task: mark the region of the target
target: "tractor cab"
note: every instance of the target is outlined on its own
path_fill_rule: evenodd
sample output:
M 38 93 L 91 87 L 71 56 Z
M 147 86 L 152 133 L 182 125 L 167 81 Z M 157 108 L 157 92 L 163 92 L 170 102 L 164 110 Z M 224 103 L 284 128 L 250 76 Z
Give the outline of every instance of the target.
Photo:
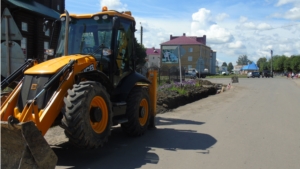
M 108 10 L 104 6 L 101 12 L 94 14 L 84 14 L 80 15 L 70 14 L 69 16 L 68 31 L 66 31 L 66 26 L 67 18 L 66 14 L 61 15 L 61 27 L 60 34 L 58 38 L 58 46 L 53 57 L 58 57 L 70 55 L 91 55 L 98 61 L 97 70 L 101 71 L 108 76 L 114 86 L 116 86 L 122 78 L 135 69 L 134 62 L 134 40 L 135 22 L 129 11 L 123 12 L 119 12 L 112 10 Z M 65 38 L 68 41 L 66 46 Z

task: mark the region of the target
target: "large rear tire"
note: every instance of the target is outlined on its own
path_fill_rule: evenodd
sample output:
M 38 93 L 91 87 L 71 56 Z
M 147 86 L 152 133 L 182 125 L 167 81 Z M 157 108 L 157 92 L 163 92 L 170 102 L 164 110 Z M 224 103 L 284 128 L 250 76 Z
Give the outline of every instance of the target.
M 124 132 L 131 136 L 139 136 L 144 134 L 147 129 L 149 124 L 150 114 L 150 101 L 148 93 L 146 90 L 140 87 L 134 87 L 129 94 L 129 95 L 127 99 L 127 104 L 126 115 L 128 119 L 128 122 L 121 124 L 121 126 Z
M 105 89 L 100 83 L 96 82 L 88 81 L 78 83 L 77 85 L 76 83 L 71 90 L 68 90 L 68 96 L 64 100 L 65 103 L 64 116 L 62 120 L 62 126 L 65 130 L 65 134 L 69 139 L 70 142 L 81 148 L 96 148 L 103 145 L 103 143 L 107 141 L 111 129 L 112 123 L 112 115 L 111 104 L 107 93 Z

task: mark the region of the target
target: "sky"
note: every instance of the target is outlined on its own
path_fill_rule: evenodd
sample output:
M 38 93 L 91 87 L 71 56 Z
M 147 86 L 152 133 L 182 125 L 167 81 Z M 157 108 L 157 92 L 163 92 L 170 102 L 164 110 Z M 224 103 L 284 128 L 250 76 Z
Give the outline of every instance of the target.
M 136 21 L 136 30 L 135 36 L 140 43 L 141 25 L 143 28 L 143 45 L 147 48 L 160 48 L 160 44 L 170 40 L 170 35 L 177 36 L 182 36 L 184 32 L 188 36 L 196 36 L 201 37 L 206 34 L 207 44 L 212 50 L 217 52 L 217 59 L 220 67 L 223 62 L 235 64 L 239 56 L 247 55 L 248 59 L 255 62 L 262 57 L 270 58 L 272 49 L 273 55 L 284 55 L 288 56 L 300 54 L 300 0 L 87 0 L 83 1 L 73 0 L 65 0 L 66 9 L 70 13 L 84 14 L 85 13 L 95 13 L 101 11 L 103 5 L 113 10 L 124 11 L 130 10 Z

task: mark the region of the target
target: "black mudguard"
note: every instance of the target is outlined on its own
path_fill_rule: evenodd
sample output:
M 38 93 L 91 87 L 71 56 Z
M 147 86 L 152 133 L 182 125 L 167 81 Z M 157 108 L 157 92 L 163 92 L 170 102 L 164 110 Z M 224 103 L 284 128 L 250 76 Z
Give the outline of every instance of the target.
M 123 78 L 116 87 L 115 91 L 114 92 L 114 96 L 117 96 L 118 101 L 124 101 L 126 100 L 128 95 L 133 87 L 134 87 L 137 82 L 148 83 L 146 84 L 151 84 L 151 83 L 146 77 L 141 74 L 134 71 L 128 75 Z
M 87 80 L 100 82 L 106 89 L 109 94 L 111 94 L 113 92 L 114 88 L 112 83 L 111 83 L 109 78 L 102 72 L 97 70 L 92 70 L 94 71 L 83 72 L 76 75 L 76 83 L 78 83 L 83 79 L 87 79 Z

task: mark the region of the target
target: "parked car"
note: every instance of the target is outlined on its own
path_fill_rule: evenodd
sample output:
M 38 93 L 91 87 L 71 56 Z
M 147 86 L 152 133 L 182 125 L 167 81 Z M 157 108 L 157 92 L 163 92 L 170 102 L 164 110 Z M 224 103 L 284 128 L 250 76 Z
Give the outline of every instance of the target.
M 260 73 L 258 72 L 250 72 L 247 74 L 247 78 L 253 77 L 252 78 L 258 77 L 259 79 L 260 77 Z
M 252 72 L 248 72 L 247 77 L 248 78 L 252 77 Z
M 223 70 L 222 75 L 229 75 L 229 72 L 228 71 L 224 71 Z
M 197 77 L 196 73 L 186 72 L 185 74 L 185 78 L 197 79 L 195 78 Z
M 267 78 L 272 77 L 273 79 L 273 72 L 272 72 L 268 70 L 264 70 L 262 73 L 262 77 L 264 78 L 265 76 Z

